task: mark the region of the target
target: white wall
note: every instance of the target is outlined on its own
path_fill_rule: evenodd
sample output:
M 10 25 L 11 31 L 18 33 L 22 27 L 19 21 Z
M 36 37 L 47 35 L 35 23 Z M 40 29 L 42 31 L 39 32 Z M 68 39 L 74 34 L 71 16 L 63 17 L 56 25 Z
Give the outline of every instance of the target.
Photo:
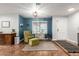
M 0 31 L 5 32 L 11 32 L 13 28 L 14 30 L 15 28 L 15 30 L 18 36 L 19 32 L 19 19 L 18 21 L 19 17 L 18 19 L 18 14 L 3 14 L 1 15 L 0 16 Z M 3 21 L 9 21 L 10 23 L 10 28 L 3 28 L 1 24 L 3 24 L 1 22 Z
M 53 17 L 53 22 L 52 27 L 53 25 L 52 29 L 53 27 L 53 40 L 56 40 L 54 39 L 59 40 L 63 40 L 67 39 L 67 17 Z M 57 29 L 59 29 L 59 31 L 57 33 Z
M 68 34 L 69 40 L 75 42 L 77 45 L 77 33 L 79 33 L 79 12 L 78 12 L 74 14 L 69 16 L 68 19 Z

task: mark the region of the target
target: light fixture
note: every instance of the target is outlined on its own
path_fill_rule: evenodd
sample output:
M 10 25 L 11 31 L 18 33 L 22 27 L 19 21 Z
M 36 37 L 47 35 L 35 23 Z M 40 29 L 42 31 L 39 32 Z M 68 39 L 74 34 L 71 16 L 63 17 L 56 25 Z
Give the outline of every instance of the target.
M 75 8 L 69 8 L 68 11 L 70 12 L 75 11 Z
M 36 17 L 38 16 L 38 7 L 36 6 L 40 5 L 40 3 L 36 3 L 35 6 L 33 13 L 33 16 Z
M 40 7 L 41 4 L 39 3 L 35 3 L 33 4 L 31 9 L 29 9 L 29 12 L 30 16 L 35 17 L 33 18 L 37 18 L 43 15 L 43 13 L 47 13 L 42 9 Z
M 37 11 L 34 11 L 33 14 L 34 17 L 37 17 L 38 14 Z
M 21 27 L 23 27 L 23 24 L 20 24 Z

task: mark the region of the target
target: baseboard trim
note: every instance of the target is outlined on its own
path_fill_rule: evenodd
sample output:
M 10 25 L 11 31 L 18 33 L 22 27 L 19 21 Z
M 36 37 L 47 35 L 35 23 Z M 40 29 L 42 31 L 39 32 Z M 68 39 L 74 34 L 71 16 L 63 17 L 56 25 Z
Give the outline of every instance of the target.
M 70 39 L 64 39 L 64 40 L 69 42 L 73 44 L 78 46 L 78 43 L 77 42 Z M 52 41 L 57 41 L 59 39 L 52 39 Z
M 65 40 L 73 44 L 78 46 L 78 43 L 75 41 L 68 39 Z

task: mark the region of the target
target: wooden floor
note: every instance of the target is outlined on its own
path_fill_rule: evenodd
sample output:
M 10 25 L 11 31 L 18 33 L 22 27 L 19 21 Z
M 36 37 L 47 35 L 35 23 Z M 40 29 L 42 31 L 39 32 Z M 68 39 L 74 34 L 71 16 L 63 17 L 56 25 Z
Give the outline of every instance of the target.
M 18 45 L 0 45 L 0 55 L 3 56 L 68 56 L 68 54 L 66 53 L 56 45 L 58 49 L 59 50 L 46 51 L 22 51 L 22 49 L 25 45 L 26 44 L 22 43 Z M 72 53 L 71 55 L 73 55 Z M 78 53 L 77 55 L 79 55 Z

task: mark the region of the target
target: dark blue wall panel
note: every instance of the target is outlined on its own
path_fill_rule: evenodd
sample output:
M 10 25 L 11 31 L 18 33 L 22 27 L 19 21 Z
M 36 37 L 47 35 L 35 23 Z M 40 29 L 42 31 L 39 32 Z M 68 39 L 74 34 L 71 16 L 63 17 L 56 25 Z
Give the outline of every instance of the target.
M 48 18 L 47 17 L 48 25 L 48 34 L 52 39 L 52 17 Z
M 32 19 L 30 18 L 25 18 L 24 22 L 23 20 L 24 26 L 23 27 L 25 31 L 26 29 L 27 31 L 29 31 L 27 30 L 32 31 Z
M 21 27 L 20 24 L 23 24 L 24 26 L 24 21 L 23 23 L 24 18 L 21 16 L 19 16 L 19 36 L 21 40 L 23 37 L 23 33 L 24 29 L 22 25 Z

